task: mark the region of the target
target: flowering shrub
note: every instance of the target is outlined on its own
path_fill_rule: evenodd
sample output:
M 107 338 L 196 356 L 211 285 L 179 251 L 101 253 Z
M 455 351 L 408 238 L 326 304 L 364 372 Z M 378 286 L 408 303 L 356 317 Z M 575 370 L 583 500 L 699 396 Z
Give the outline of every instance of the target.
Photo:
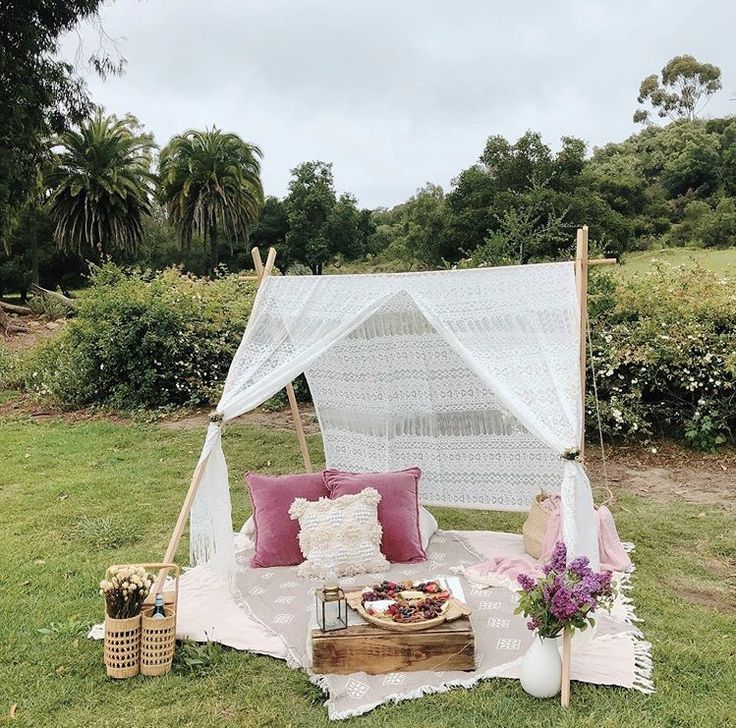
M 125 619 L 136 616 L 140 613 L 144 602 L 150 591 L 153 581 L 153 576 L 141 567 L 127 566 L 121 568 L 114 572 L 108 572 L 105 579 L 100 582 L 100 593 L 105 599 L 107 615 L 115 619 Z
M 202 404 L 216 399 L 245 328 L 255 291 L 255 285 L 230 274 L 210 281 L 169 269 L 154 274 L 138 273 L 125 274 L 115 266 L 107 265 L 94 271 L 91 287 L 79 295 L 78 312 L 58 338 L 41 347 L 26 368 L 27 383 L 33 390 L 52 395 L 69 406 L 103 404 L 123 409 Z
M 231 275 L 208 281 L 170 269 L 155 274 L 125 273 L 109 264 L 95 271 L 90 288 L 79 295 L 79 311 L 60 335 L 21 360 L 0 348 L 0 386 L 17 387 L 24 384 L 28 389 L 53 396 L 68 406 L 105 405 L 124 410 L 204 404 L 216 401 L 232 357 L 242 337 L 255 293 L 255 284 Z M 607 436 L 647 441 L 655 437 L 683 438 L 699 449 L 710 450 L 732 441 L 736 426 L 736 287 L 726 278 L 701 269 L 661 266 L 647 274 L 626 278 L 592 269 L 589 304 L 592 346 L 604 432 Z M 589 367 L 586 410 L 588 434 L 597 432 L 593 384 Z M 310 395 L 303 376 L 296 381 L 298 399 L 308 400 Z M 287 405 L 283 391 L 267 403 L 272 410 Z
M 684 438 L 699 449 L 710 450 L 732 440 L 736 419 L 736 291 L 732 280 L 700 268 L 686 269 L 681 267 L 659 266 L 650 273 L 627 280 L 606 274 L 592 276 L 590 305 L 593 361 L 595 365 L 602 418 L 607 434 L 646 441 L 653 436 Z M 589 370 L 587 414 L 589 432 L 595 432 L 596 425 L 592 383 Z
M 520 574 L 517 579 L 522 589 L 519 593 L 519 604 L 515 611 L 516 615 L 522 613 L 529 618 L 527 625 L 529 629 L 537 631 L 541 637 L 554 638 L 566 628 L 571 627 L 582 630 L 596 623 L 591 615 L 599 608 L 609 609 L 612 604 L 614 593 L 609 572 L 593 572 L 586 557 L 577 557 L 567 567 L 566 560 L 567 556 L 565 544 L 558 541 L 550 561 L 543 566 L 544 578 L 536 580 L 525 574 Z

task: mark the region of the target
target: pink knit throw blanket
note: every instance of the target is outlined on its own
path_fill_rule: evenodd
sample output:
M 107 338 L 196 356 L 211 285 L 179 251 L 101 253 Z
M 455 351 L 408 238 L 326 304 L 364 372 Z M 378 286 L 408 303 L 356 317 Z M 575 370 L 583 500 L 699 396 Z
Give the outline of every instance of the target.
M 551 512 L 542 542 L 541 555 L 538 561 L 527 555 L 521 556 L 498 555 L 478 564 L 466 568 L 462 571 L 469 580 L 489 586 L 501 586 L 518 590 L 517 576 L 522 572 L 536 578 L 542 576 L 541 566 L 550 559 L 556 542 L 562 539 L 562 508 L 560 495 L 553 495 L 542 503 Z M 619 571 L 627 571 L 631 566 L 631 561 L 619 538 L 611 511 L 603 504 L 595 510 L 598 534 L 600 569 L 612 572 Z

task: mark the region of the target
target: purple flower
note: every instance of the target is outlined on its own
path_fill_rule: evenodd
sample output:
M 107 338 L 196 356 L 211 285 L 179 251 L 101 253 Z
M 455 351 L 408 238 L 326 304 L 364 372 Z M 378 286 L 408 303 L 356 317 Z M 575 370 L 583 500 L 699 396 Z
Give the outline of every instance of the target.
M 567 551 L 564 542 L 557 542 L 548 563 L 543 566 L 545 577 L 536 580 L 524 573 L 516 578 L 522 589 L 520 596 L 521 612 L 528 618 L 527 627 L 546 636 L 553 636 L 574 623 L 580 624 L 591 613 L 602 607 L 608 608 L 615 593 L 609 572 L 596 573 L 590 567 L 589 558 L 582 556 L 575 558 L 567 566 Z
M 543 585 L 542 592 L 542 600 L 547 605 L 551 604 L 553 598 L 556 591 L 564 584 L 560 575 L 555 575 L 552 580 Z
M 598 574 L 599 586 L 599 591 L 604 595 L 609 597 L 612 593 L 612 586 L 611 582 L 612 576 L 611 572 L 603 571 Z
M 557 590 L 554 595 L 550 607 L 550 611 L 557 620 L 564 622 L 571 619 L 576 613 L 578 609 L 578 605 L 570 589 L 566 586 Z
M 536 581 L 526 574 L 522 573 L 517 576 L 517 581 L 524 590 L 528 592 L 533 590 L 536 586 Z
M 588 573 L 590 572 L 589 561 L 588 557 L 584 556 L 580 556 L 575 558 L 568 567 L 569 571 L 582 578 Z
M 550 561 L 543 567 L 544 574 L 548 574 L 551 572 L 561 573 L 565 571 L 567 553 L 565 543 L 559 540 L 555 545 Z

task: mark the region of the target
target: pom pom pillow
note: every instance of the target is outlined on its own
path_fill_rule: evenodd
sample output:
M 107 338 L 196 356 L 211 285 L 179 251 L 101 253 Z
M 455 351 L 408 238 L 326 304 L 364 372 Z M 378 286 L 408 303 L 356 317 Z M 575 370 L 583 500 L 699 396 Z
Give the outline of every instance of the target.
M 315 503 L 302 498 L 295 499 L 289 511 L 291 518 L 299 523 L 299 543 L 305 560 L 298 569 L 298 574 L 303 577 L 323 579 L 329 575 L 338 577 L 385 571 L 390 565 L 380 550 L 381 530 L 377 514 L 377 507 L 381 497 L 375 489 L 367 488 L 356 494 L 346 495 L 335 499 L 321 498 Z
M 331 470 L 325 471 L 325 481 L 332 499 L 359 492 L 366 488 L 373 488 L 380 494 L 381 498 L 378 508 L 378 519 L 382 527 L 383 535 L 381 543 L 381 551 L 391 563 L 415 563 L 427 560 L 421 537 L 418 498 L 418 484 L 422 469 L 415 467 L 403 470 L 380 473 L 354 473 Z
M 256 568 L 302 564 L 303 558 L 298 540 L 299 524 L 289 517 L 289 508 L 297 497 L 311 502 L 328 495 L 322 472 L 276 476 L 258 474 L 250 472 L 245 477 L 252 501 L 255 543 L 255 550 L 250 565 Z

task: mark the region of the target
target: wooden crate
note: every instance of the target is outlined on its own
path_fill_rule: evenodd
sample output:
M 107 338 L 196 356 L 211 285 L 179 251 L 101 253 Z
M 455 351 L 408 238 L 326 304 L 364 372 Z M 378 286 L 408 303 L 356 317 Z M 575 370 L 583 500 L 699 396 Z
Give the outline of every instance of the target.
M 324 633 L 319 630 L 312 630 L 312 659 L 314 672 L 321 674 L 347 674 L 362 672 L 375 675 L 401 671 L 435 670 L 440 671 L 471 671 L 475 669 L 474 634 L 470 620 L 466 617 L 425 630 L 405 633 L 390 632 L 371 625 L 352 626 L 342 630 Z

